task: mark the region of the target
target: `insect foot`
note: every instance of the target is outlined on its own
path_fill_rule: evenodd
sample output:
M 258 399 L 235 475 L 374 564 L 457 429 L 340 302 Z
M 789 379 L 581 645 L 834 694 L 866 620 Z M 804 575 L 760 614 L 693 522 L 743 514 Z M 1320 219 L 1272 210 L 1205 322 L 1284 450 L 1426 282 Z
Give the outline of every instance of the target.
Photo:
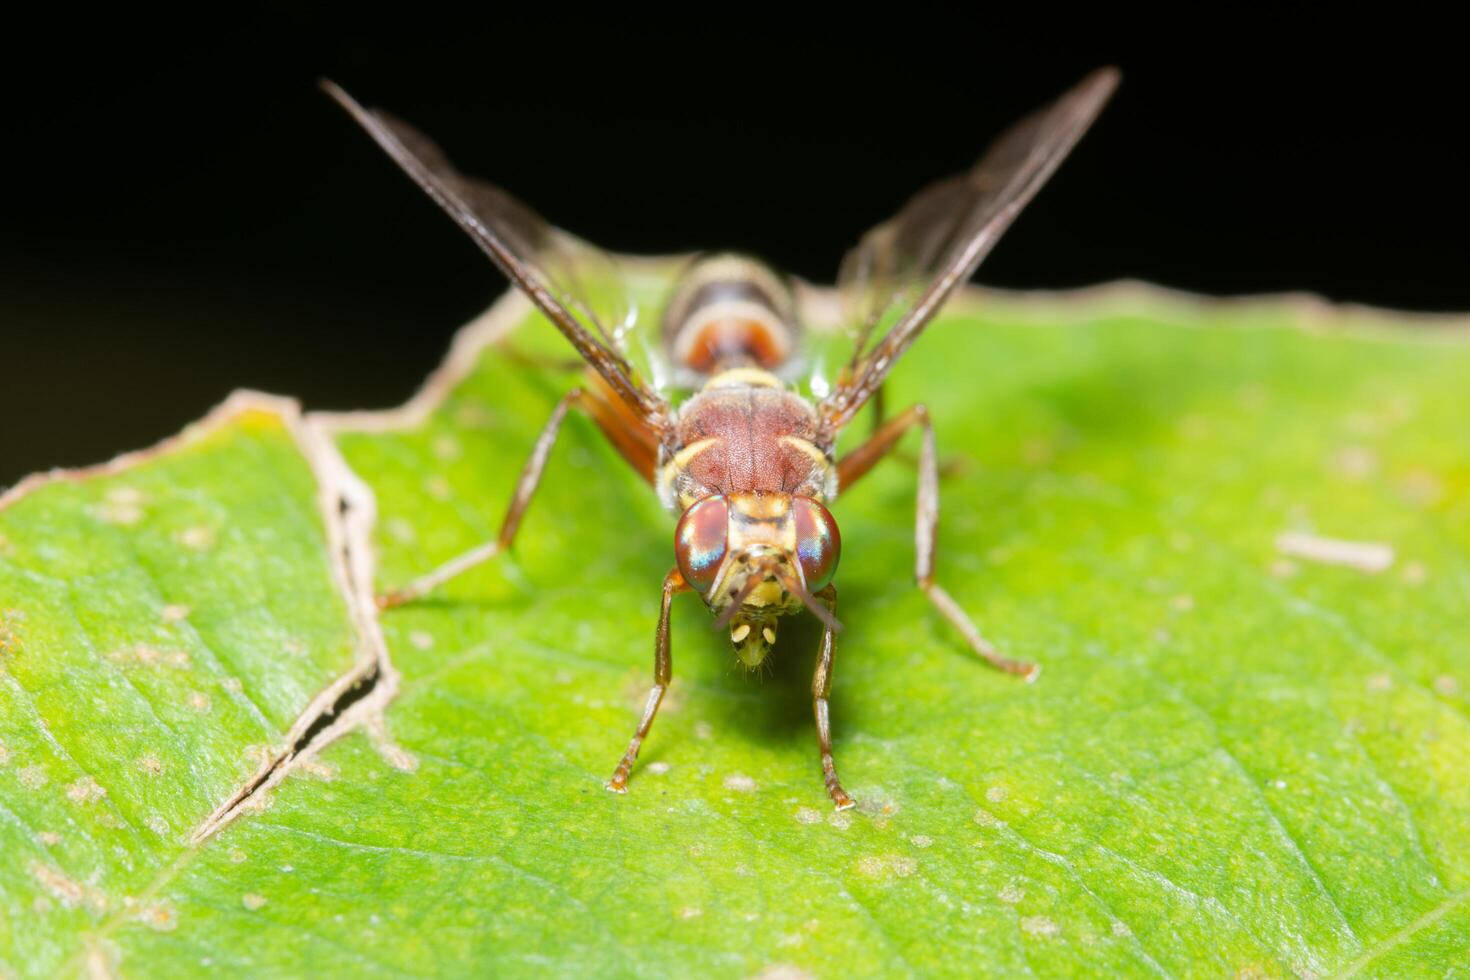
M 822 765 L 825 785 L 828 793 L 834 804 L 835 810 L 840 811 L 846 810 L 856 806 L 856 801 L 842 788 L 836 773 L 834 760 L 829 750 L 824 750 L 822 756 Z
M 619 794 L 627 794 L 627 781 L 637 757 L 641 744 L 642 739 L 641 735 L 635 735 L 626 752 L 620 761 L 613 775 L 605 784 L 606 790 Z

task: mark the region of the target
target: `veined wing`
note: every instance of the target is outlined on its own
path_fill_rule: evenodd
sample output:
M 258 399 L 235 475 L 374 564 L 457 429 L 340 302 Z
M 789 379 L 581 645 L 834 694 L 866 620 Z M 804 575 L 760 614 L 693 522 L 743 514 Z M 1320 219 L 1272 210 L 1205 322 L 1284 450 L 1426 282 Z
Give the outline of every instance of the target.
M 880 387 L 885 377 L 957 286 L 965 282 L 1018 214 L 1042 186 L 1095 119 L 1120 80 L 1115 68 L 1097 70 L 1050 106 L 1016 125 L 992 146 L 969 173 L 934 184 L 919 193 L 896 216 L 870 230 L 844 259 L 837 284 L 854 344 L 852 357 L 821 404 L 824 431 L 833 437 Z
M 381 111 L 365 109 L 337 85 L 325 80 L 322 87 L 356 120 L 391 158 L 476 241 L 507 277 L 513 281 L 571 342 L 574 348 L 641 420 L 661 430 L 667 415 L 667 404 L 633 369 L 624 354 L 626 338 L 633 325 L 636 312 L 613 260 L 594 246 L 556 228 L 501 188 L 460 175 L 438 147 L 414 128 Z

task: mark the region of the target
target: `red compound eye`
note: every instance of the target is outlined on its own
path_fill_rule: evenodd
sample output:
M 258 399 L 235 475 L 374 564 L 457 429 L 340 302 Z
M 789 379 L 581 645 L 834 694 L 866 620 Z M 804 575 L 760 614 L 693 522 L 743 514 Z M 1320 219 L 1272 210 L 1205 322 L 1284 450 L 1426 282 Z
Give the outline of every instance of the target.
M 792 511 L 796 526 L 798 555 L 807 590 L 814 593 L 829 584 L 837 566 L 841 543 L 839 530 L 833 517 L 821 503 L 812 499 L 798 496 L 792 499 Z
M 728 506 L 723 496 L 713 496 L 698 502 L 685 511 L 676 527 L 675 548 L 678 566 L 686 582 L 700 593 L 707 593 L 712 588 L 727 551 Z

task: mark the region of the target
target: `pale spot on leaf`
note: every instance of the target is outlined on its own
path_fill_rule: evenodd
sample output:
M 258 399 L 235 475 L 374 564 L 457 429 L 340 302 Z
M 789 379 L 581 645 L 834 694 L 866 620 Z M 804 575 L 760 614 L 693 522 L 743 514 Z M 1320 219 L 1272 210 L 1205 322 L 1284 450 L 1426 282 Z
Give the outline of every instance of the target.
M 773 964 L 766 967 L 754 976 L 753 980 L 812 980 L 814 976 L 791 964 Z
M 1430 507 L 1439 503 L 1445 495 L 1445 489 L 1443 481 L 1433 473 L 1421 470 L 1409 473 L 1399 483 L 1400 492 L 1409 503 L 1421 507 Z
M 857 870 L 865 876 L 876 879 L 885 879 L 891 877 L 905 878 L 911 876 L 917 868 L 917 861 L 909 856 L 893 854 L 864 856 L 857 863 Z
M 141 492 L 131 487 L 116 487 L 106 493 L 102 502 L 92 512 L 104 522 L 119 526 L 130 526 L 138 524 L 144 516 L 143 505 L 146 499 Z
M 462 452 L 459 442 L 451 436 L 441 435 L 433 440 L 432 447 L 434 455 L 441 461 L 450 461 L 459 457 Z
M 1294 576 L 1300 571 L 1297 563 L 1287 558 L 1277 557 L 1269 564 L 1269 571 L 1272 576 L 1279 579 L 1286 579 Z
M 1022 919 L 1020 923 L 1022 929 L 1029 934 L 1048 937 L 1058 935 L 1061 929 L 1056 922 L 1044 916 L 1030 916 Z
M 65 790 L 67 797 L 75 803 L 84 804 L 92 802 L 107 795 L 106 789 L 98 784 L 92 776 L 85 776 L 68 785 Z
M 191 659 L 188 652 L 180 649 L 164 650 L 146 643 L 139 643 L 132 646 L 113 650 L 104 655 L 107 660 L 124 667 L 134 667 L 138 666 L 150 668 L 166 667 L 176 669 L 185 669 L 190 665 Z
M 0 656 L 14 655 L 20 651 L 21 645 L 19 632 L 13 621 L 18 618 L 18 613 L 14 610 L 6 610 L 0 613 Z
M 216 538 L 216 533 L 214 529 L 205 525 L 196 525 L 178 532 L 177 539 L 180 544 L 189 550 L 198 551 L 208 550 L 214 546 Z
M 1354 541 L 1330 538 L 1293 530 L 1279 535 L 1276 540 L 1276 548 L 1281 554 L 1308 561 L 1351 568 L 1368 573 L 1378 573 L 1386 570 L 1394 563 L 1395 555 L 1393 547 L 1387 543 Z
M 66 907 L 70 908 L 81 904 L 86 896 L 86 891 L 81 884 L 73 880 L 60 871 L 38 861 L 33 861 L 28 867 L 33 878 L 55 899 L 59 901 Z
M 389 537 L 397 543 L 407 545 L 417 543 L 417 534 L 412 524 L 402 517 L 394 517 L 385 522 L 385 530 Z
M 170 932 L 177 928 L 178 922 L 177 914 L 172 907 L 162 903 L 143 906 L 134 911 L 132 918 L 136 919 L 155 931 L 162 932 Z
M 1373 450 L 1362 446 L 1349 446 L 1338 450 L 1332 457 L 1331 468 L 1338 475 L 1350 480 L 1363 480 L 1373 475 L 1378 469 L 1378 456 Z

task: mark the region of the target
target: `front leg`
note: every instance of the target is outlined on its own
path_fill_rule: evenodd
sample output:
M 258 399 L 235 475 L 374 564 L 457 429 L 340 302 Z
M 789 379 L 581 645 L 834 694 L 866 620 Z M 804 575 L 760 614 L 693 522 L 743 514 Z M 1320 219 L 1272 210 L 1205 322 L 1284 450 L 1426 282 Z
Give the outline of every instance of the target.
M 1040 665 L 1008 658 L 998 652 L 980 633 L 972 621 L 945 590 L 934 581 L 935 548 L 939 505 L 939 471 L 935 436 L 927 407 L 918 403 L 879 428 L 869 439 L 838 462 L 838 485 L 843 493 L 896 446 L 901 437 L 914 425 L 921 426 L 923 439 L 919 462 L 915 534 L 916 554 L 915 581 L 934 607 L 962 634 L 973 651 L 992 666 L 1032 681 L 1039 675 Z
M 855 801 L 844 791 L 836 773 L 832 749 L 829 710 L 829 699 L 832 680 L 831 676 L 835 641 L 834 630 L 829 626 L 825 626 L 813 679 L 814 712 L 825 786 L 837 810 L 845 810 L 855 805 Z M 836 588 L 830 584 L 816 593 L 816 597 L 825 603 L 829 611 L 835 613 L 836 599 Z
M 606 788 L 612 792 L 625 793 L 627 781 L 642 744 L 648 733 L 671 679 L 671 653 L 669 631 L 672 596 L 690 589 L 677 567 L 666 575 L 663 585 L 661 609 L 656 631 L 654 661 L 654 684 L 648 695 L 638 727 Z

